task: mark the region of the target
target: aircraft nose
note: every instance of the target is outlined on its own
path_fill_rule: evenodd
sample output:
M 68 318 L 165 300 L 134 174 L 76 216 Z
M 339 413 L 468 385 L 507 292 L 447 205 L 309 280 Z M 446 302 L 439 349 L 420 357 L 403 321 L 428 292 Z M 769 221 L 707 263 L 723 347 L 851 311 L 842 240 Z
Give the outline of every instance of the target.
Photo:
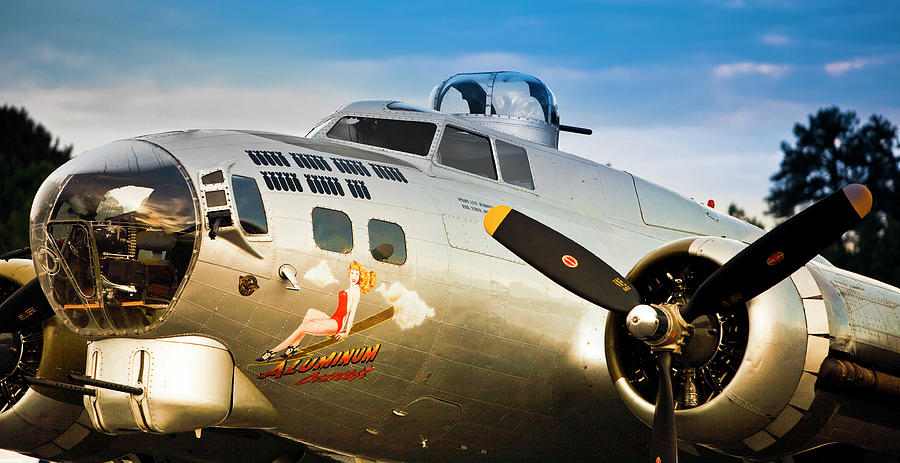
M 183 168 L 172 155 L 158 146 L 140 140 L 123 140 L 83 153 L 61 167 L 45 180 L 34 200 L 31 212 L 31 247 L 40 283 L 51 305 L 67 326 L 84 336 L 136 335 L 148 331 L 161 323 L 171 308 L 192 264 L 198 243 L 197 206 L 196 195 Z

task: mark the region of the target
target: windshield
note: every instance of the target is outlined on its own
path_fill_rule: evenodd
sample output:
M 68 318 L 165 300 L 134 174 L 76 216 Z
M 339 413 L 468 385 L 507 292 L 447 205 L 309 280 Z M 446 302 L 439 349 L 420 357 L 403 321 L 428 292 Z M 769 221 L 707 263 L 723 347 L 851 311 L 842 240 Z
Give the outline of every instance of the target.
M 426 156 L 430 149 L 437 126 L 433 123 L 414 121 L 348 116 L 340 119 L 326 134 L 328 138 L 341 140 L 389 149 L 422 156 Z

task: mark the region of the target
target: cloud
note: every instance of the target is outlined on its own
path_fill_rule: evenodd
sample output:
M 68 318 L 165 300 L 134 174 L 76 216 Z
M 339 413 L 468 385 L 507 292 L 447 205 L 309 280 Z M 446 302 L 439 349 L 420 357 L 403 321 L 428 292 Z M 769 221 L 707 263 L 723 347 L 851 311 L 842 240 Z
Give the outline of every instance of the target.
M 830 75 L 835 77 L 839 77 L 852 70 L 860 70 L 874 63 L 874 60 L 866 58 L 857 58 L 849 61 L 841 61 L 828 63 L 824 67 L 825 71 Z
M 762 35 L 761 39 L 763 43 L 776 46 L 785 45 L 789 43 L 790 39 L 786 36 L 780 34 L 774 33 L 768 33 L 763 35 Z
M 43 45 L 38 47 L 36 51 L 33 55 L 36 59 L 44 63 L 60 65 L 62 68 L 71 70 L 85 68 L 92 62 L 88 56 L 80 54 L 65 52 L 53 47 L 47 45 Z
M 780 65 L 768 63 L 760 63 L 746 61 L 742 62 L 723 64 L 716 66 L 713 71 L 713 78 L 729 78 L 743 75 L 758 74 L 775 78 L 779 78 L 788 72 L 790 66 L 784 65 Z
M 116 140 L 156 132 L 202 128 L 224 128 L 253 129 L 303 135 L 320 119 L 352 99 L 350 94 L 321 83 L 308 83 L 304 88 L 288 87 L 254 88 L 235 86 L 202 84 L 166 87 L 144 81 L 133 81 L 120 85 L 101 87 L 67 87 L 43 88 L 32 85 L 4 88 L 0 84 L 0 101 L 16 106 L 23 106 L 55 136 L 65 145 L 74 144 L 76 154 Z
M 224 64 L 214 61 L 206 64 L 208 68 L 200 77 L 187 77 L 182 81 L 167 81 L 154 72 L 118 73 L 117 83 L 108 84 L 101 82 L 56 86 L 40 83 L 41 79 L 16 80 L 15 75 L 27 74 L 28 63 L 4 63 L 0 68 L 0 101 L 25 108 L 66 145 L 74 144 L 76 154 L 116 140 L 149 133 L 198 128 L 227 128 L 254 129 L 303 135 L 321 119 L 344 104 L 361 99 L 399 99 L 416 105 L 428 106 L 427 97 L 432 86 L 448 76 L 465 69 L 515 69 L 538 76 L 553 87 L 584 86 L 601 82 L 631 82 L 641 77 L 642 70 L 617 66 L 598 69 L 581 69 L 520 54 L 486 52 L 445 57 L 413 55 L 383 59 L 306 61 L 303 69 L 290 67 L 280 74 L 293 76 L 291 81 L 270 81 L 261 86 L 252 86 L 246 82 L 212 81 L 207 77 L 228 73 L 218 68 Z M 80 63 L 79 57 L 63 57 L 55 49 L 45 48 L 41 53 L 45 60 L 67 60 L 74 66 Z M 193 76 L 199 64 L 190 64 L 179 58 Z M 397 69 L 409 70 L 398 75 Z
M 306 280 L 320 287 L 324 287 L 329 285 L 338 283 L 338 282 L 327 265 L 325 260 L 321 260 L 319 264 L 306 272 L 303 277 Z
M 434 316 L 434 309 L 430 307 L 418 296 L 417 292 L 408 290 L 400 282 L 394 282 L 388 288 L 383 282 L 375 290 L 384 297 L 389 303 L 393 305 L 396 311 L 393 320 L 403 329 L 413 328 L 420 325 L 425 319 Z
M 714 6 L 731 9 L 741 9 L 747 6 L 743 0 L 703 0 L 703 2 Z

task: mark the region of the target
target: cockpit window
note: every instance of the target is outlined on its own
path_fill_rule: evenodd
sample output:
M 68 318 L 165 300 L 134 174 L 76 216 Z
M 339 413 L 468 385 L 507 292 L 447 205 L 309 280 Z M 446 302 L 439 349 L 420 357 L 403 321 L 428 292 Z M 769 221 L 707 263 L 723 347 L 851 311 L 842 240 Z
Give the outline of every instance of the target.
M 369 243 L 371 256 L 379 261 L 399 265 L 405 263 L 407 257 L 406 248 L 405 235 L 401 227 L 397 224 L 376 219 L 370 219 L 368 225 Z
M 340 119 L 326 134 L 328 138 L 341 140 L 389 149 L 422 156 L 426 156 L 429 152 L 436 129 L 436 125 L 431 123 L 415 121 L 384 119 L 348 116 Z
M 313 236 L 317 246 L 321 249 L 346 254 L 352 250 L 353 244 L 352 228 L 350 219 L 344 212 L 320 207 L 315 207 L 312 211 Z
M 490 145 L 489 139 L 451 126 L 446 126 L 436 157 L 437 161 L 444 165 L 485 177 L 496 180 L 497 176 Z
M 256 181 L 252 178 L 237 175 L 233 175 L 232 180 L 234 197 L 240 224 L 245 233 L 252 235 L 268 234 L 266 215 L 261 196 Z
M 524 188 L 534 190 L 534 185 L 527 154 L 524 148 L 500 140 L 496 140 L 495 144 L 501 172 L 504 182 Z

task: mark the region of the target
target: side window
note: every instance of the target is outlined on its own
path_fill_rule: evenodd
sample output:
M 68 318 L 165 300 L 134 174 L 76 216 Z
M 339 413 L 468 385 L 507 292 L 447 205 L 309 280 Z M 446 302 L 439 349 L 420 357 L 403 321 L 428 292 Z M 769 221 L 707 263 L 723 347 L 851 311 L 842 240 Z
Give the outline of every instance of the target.
M 533 190 L 534 185 L 527 154 L 524 148 L 500 140 L 496 140 L 495 144 L 501 172 L 503 179 L 506 183 Z
M 345 254 L 350 252 L 353 247 L 353 242 L 351 222 L 348 216 L 343 212 L 325 208 L 317 207 L 312 210 L 313 235 L 317 246 L 321 249 Z
M 379 220 L 375 219 L 371 219 L 368 224 L 369 244 L 371 255 L 378 261 L 399 265 L 405 263 L 407 257 L 406 250 L 405 235 L 401 227 L 394 223 Z
M 207 185 L 219 183 L 224 183 L 224 174 L 220 169 L 202 176 L 201 181 L 204 185 Z
M 233 191 L 240 225 L 244 232 L 251 235 L 268 234 L 266 215 L 261 196 L 256 182 L 253 178 L 235 175 L 232 178 Z M 209 193 L 207 193 L 207 199 L 209 200 Z
M 496 180 L 497 175 L 488 138 L 473 134 L 450 126 L 446 126 L 437 154 L 437 160 L 444 165 Z

